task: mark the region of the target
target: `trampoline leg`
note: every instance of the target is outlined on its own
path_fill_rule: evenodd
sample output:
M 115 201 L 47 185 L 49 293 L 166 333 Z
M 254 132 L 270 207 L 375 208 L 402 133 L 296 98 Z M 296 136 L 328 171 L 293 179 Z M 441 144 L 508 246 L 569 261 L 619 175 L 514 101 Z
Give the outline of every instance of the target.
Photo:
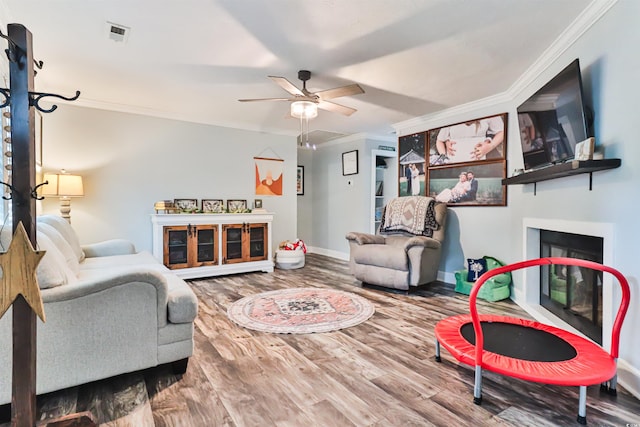
M 600 389 L 601 392 L 605 392 L 611 396 L 617 396 L 617 372 L 609 381 L 601 384 Z
M 481 366 L 476 366 L 475 368 L 475 372 L 474 395 L 474 403 L 477 405 L 481 405 L 482 401 L 482 370 Z
M 437 362 L 441 362 L 440 344 L 438 340 L 436 338 L 436 342 L 435 359 Z
M 607 390 L 609 395 L 616 396 L 617 394 L 617 372 L 610 381 L 609 384 L 608 390 Z
M 586 416 L 586 407 L 587 387 L 585 386 L 579 386 L 579 409 L 578 413 L 577 422 L 582 425 L 587 425 Z

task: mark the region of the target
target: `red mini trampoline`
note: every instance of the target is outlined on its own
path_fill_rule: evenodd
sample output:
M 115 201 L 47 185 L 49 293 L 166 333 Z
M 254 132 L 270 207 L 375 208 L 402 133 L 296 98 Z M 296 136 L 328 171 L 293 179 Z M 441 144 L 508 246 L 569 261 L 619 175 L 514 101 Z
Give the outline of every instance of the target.
M 442 320 L 436 326 L 436 360 L 441 361 L 440 345 L 444 346 L 457 360 L 475 368 L 474 403 L 481 404 L 482 369 L 529 381 L 558 385 L 579 387 L 578 423 L 586 424 L 586 390 L 587 386 L 601 383 L 611 394 L 615 394 L 620 330 L 629 305 L 630 293 L 628 282 L 621 273 L 614 269 L 594 262 L 579 259 L 554 257 L 530 260 L 501 267 L 488 271 L 480 277 L 472 289 L 469 299 L 470 314 L 450 317 Z M 496 275 L 528 267 L 553 264 L 584 267 L 609 273 L 616 277 L 622 290 L 621 302 L 613 325 L 610 353 L 596 343 L 564 330 L 534 321 L 510 317 L 478 314 L 476 302 L 478 292 L 487 279 Z

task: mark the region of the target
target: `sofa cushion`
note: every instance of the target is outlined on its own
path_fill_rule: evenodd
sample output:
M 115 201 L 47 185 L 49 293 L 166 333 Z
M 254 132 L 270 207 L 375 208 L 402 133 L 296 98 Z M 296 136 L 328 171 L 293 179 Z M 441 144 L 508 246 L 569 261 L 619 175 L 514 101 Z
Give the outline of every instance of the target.
M 85 256 L 76 233 L 75 232 L 67 220 L 57 215 L 42 215 L 37 218 L 38 223 L 45 223 L 55 228 L 64 238 L 73 250 L 78 262 L 81 262 Z
M 75 277 L 68 267 L 63 256 L 52 241 L 43 232 L 38 232 L 36 238 L 37 242 L 36 249 L 41 251 L 45 251 L 45 254 L 39 263 L 36 269 L 36 275 L 40 289 L 45 289 L 60 286 L 69 282 L 69 280 L 75 280 Z M 6 226 L 1 228 L 0 237 L 0 252 L 6 252 L 12 239 L 12 231 L 10 226 Z
M 79 262 L 73 250 L 67 241 L 57 229 L 46 223 L 37 223 L 37 230 L 49 238 L 57 248 L 64 258 L 65 262 L 71 270 L 76 276 L 79 272 Z
M 38 265 L 36 271 L 39 287 L 45 289 L 63 285 L 72 282 L 76 280 L 75 274 L 69 268 L 63 256 L 53 242 L 46 234 L 39 232 L 37 235 L 37 243 L 38 249 L 46 252 Z
M 80 265 L 81 270 L 110 268 L 114 267 L 148 265 L 156 266 L 164 272 L 169 271 L 168 269 L 158 262 L 152 254 L 147 251 L 141 251 L 135 254 L 119 255 L 115 255 L 96 257 L 86 257 Z
M 405 251 L 401 250 L 392 245 L 378 244 L 369 244 L 358 247 L 356 252 L 354 254 L 354 261 L 358 264 L 381 266 L 392 269 L 406 271 L 408 270 L 408 258 Z

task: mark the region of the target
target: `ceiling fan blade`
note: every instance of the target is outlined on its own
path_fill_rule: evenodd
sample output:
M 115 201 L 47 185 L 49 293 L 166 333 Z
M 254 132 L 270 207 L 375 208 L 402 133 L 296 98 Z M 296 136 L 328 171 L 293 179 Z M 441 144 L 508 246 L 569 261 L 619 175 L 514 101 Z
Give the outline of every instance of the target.
M 270 76 L 268 77 L 274 81 L 274 82 L 280 86 L 286 91 L 292 95 L 305 96 L 305 94 L 299 89 L 285 78 L 284 77 Z
M 261 98 L 257 99 L 240 99 L 237 101 L 242 102 L 247 102 L 266 101 L 290 101 L 290 98 Z
M 342 114 L 348 116 L 352 114 L 357 111 L 356 109 L 342 105 L 327 101 L 319 101 L 317 107 L 325 110 Z
M 319 96 L 321 100 L 326 100 L 340 97 L 347 96 L 355 95 L 364 93 L 364 90 L 357 84 L 352 84 L 350 85 L 344 86 L 332 89 L 316 92 L 315 91 L 315 95 Z

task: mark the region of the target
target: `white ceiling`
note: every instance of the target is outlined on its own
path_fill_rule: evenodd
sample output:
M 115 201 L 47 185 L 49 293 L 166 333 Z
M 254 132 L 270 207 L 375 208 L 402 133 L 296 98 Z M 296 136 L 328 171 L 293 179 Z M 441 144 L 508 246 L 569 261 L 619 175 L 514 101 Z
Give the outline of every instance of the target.
M 306 87 L 313 92 L 358 82 L 366 93 L 332 100 L 359 110 L 350 117 L 323 111 L 310 123 L 310 129 L 342 134 L 365 133 L 391 135 L 393 124 L 506 91 L 590 4 L 584 0 L 54 0 L 3 0 L 0 10 L 5 35 L 7 22 L 23 23 L 33 34 L 34 57 L 46 64 L 36 77 L 36 90 L 71 95 L 79 89 L 82 93 L 77 105 L 140 113 L 210 124 L 291 135 L 299 134 L 299 122 L 287 116 L 288 102 L 239 103 L 239 98 L 286 97 L 287 93 L 266 76 L 282 76 L 301 88 L 296 71 L 307 68 L 313 74 Z M 128 41 L 118 43 L 108 38 L 107 21 L 129 27 Z

